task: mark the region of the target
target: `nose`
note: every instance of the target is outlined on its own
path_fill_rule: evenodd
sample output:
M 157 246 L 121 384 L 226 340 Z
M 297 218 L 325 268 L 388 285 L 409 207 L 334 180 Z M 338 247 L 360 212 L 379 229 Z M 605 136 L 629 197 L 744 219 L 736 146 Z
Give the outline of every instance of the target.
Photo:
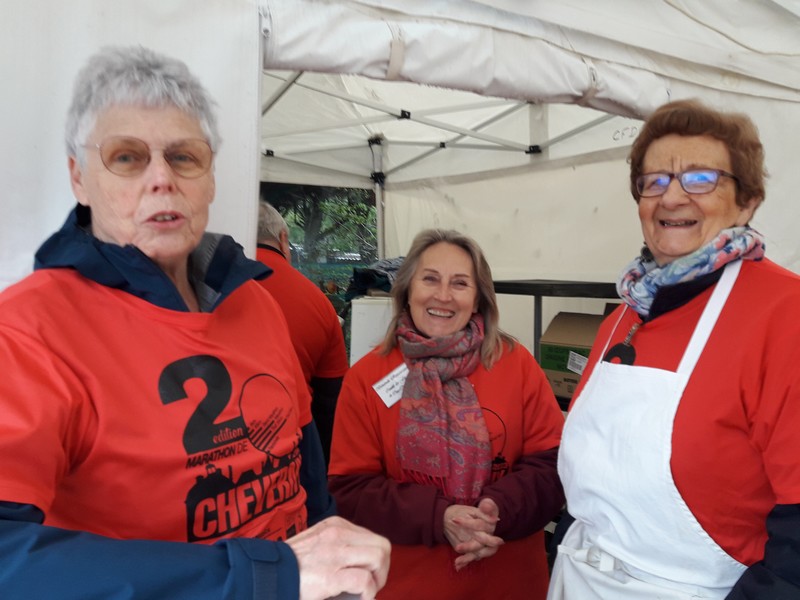
M 162 152 L 158 151 L 154 151 L 151 156 L 151 159 L 145 172 L 148 178 L 148 185 L 151 193 L 162 192 L 169 192 L 174 191 L 176 175 L 166 160 Z
M 449 301 L 452 296 L 450 287 L 447 282 L 440 282 L 437 286 L 434 293 L 434 299 L 441 301 Z
M 661 204 L 666 207 L 679 206 L 689 201 L 689 196 L 682 188 L 679 180 L 675 177 L 670 182 L 667 188 L 661 196 Z

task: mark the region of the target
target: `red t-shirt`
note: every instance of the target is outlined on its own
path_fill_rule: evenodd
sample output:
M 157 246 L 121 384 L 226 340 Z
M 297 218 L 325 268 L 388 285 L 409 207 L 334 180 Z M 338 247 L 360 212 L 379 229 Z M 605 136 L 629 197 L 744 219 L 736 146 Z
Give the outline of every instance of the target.
M 127 293 L 97 284 L 68 269 L 39 270 L 0 295 L 0 415 L 0 453 L 6 457 L 0 470 L 0 500 L 36 505 L 45 513 L 47 525 L 83 530 L 112 537 L 207 542 L 234 535 L 280 540 L 306 527 L 305 492 L 299 483 L 301 427 L 310 422 L 310 397 L 294 353 L 284 351 L 289 336 L 278 304 L 254 282 L 245 283 L 210 314 L 165 310 Z M 253 322 L 271 322 L 254 335 Z
M 776 504 L 800 504 L 800 342 L 800 277 L 766 260 L 755 262 L 746 260 L 684 392 L 674 420 L 671 466 L 673 478 L 688 507 L 708 534 L 735 559 L 748 566 L 762 559 L 767 536 L 766 517 Z M 712 292 L 713 286 L 682 306 L 645 323 L 636 331 L 631 343 L 636 353 L 634 365 L 675 371 L 698 320 Z M 602 323 L 573 402 L 581 402 L 580 392 L 587 381 L 623 308 L 619 308 Z M 621 342 L 635 323 L 641 321 L 634 311 L 627 309 L 608 347 Z
M 349 367 L 342 328 L 332 304 L 319 288 L 289 263 L 280 253 L 263 248 L 257 248 L 257 259 L 274 270 L 274 274 L 258 282 L 273 295 L 284 312 L 294 347 L 308 382 L 312 377 L 323 378 L 342 378 Z
M 477 562 L 456 574 L 452 566 L 456 556 L 448 543 L 440 543 L 433 546 L 392 544 L 392 568 L 387 585 L 379 595 L 386 600 L 419 597 L 446 599 L 478 598 L 531 599 L 545 598 L 548 579 L 543 533 L 539 531 L 521 539 L 505 543 L 494 557 Z M 545 376 L 527 349 L 518 344 L 487 371 L 481 364 L 468 378 L 475 390 L 490 434 L 493 457 L 502 457 L 512 466 L 520 457 L 558 447 L 563 426 L 563 416 Z M 399 402 L 388 408 L 372 386 L 402 363 L 401 352 L 396 349 L 386 357 L 372 351 L 354 365 L 346 375 L 339 398 L 333 438 L 329 475 L 383 474 L 394 483 L 403 481 L 396 455 Z M 397 514 L 390 517 L 401 525 L 432 530 L 442 525 L 433 522 L 434 510 L 425 514 Z M 519 503 L 537 502 L 536 498 L 519 497 Z M 373 506 L 362 510 L 385 511 L 385 506 Z M 500 519 L 514 519 L 513 515 L 501 515 Z M 435 538 L 431 531 L 424 537 Z

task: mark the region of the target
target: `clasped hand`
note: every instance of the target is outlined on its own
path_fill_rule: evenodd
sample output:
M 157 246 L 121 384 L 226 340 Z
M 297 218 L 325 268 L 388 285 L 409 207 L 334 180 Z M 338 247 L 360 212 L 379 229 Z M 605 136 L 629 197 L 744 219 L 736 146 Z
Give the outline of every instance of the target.
M 499 509 L 496 503 L 487 497 L 480 501 L 477 507 L 466 505 L 451 505 L 444 512 L 444 534 L 453 547 L 460 555 L 454 562 L 457 571 L 474 561 L 493 556 L 504 542 L 501 538 L 493 535 L 499 518 Z

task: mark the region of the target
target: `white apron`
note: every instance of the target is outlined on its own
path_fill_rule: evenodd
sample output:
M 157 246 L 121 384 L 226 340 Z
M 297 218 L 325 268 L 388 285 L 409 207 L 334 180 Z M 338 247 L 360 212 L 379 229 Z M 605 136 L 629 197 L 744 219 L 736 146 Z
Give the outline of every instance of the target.
M 557 465 L 566 493 L 569 511 L 576 519 L 559 546 L 547 600 L 591 600 L 724 598 L 746 568 L 718 546 L 697 522 L 674 485 L 670 465 L 673 422 L 681 396 L 741 268 L 740 259 L 727 265 L 696 327 L 677 371 L 598 362 L 566 421 Z

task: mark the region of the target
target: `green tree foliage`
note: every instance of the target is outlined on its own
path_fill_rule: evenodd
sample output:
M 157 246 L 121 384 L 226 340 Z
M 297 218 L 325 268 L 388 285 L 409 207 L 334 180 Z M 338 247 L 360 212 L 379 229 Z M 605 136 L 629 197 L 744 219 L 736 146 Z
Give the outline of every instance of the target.
M 336 261 L 368 263 L 377 259 L 377 229 L 374 193 L 370 190 L 261 182 L 261 197 L 269 202 L 279 210 L 289 224 L 291 241 L 303 248 L 303 260 L 307 262 L 327 262 Z

